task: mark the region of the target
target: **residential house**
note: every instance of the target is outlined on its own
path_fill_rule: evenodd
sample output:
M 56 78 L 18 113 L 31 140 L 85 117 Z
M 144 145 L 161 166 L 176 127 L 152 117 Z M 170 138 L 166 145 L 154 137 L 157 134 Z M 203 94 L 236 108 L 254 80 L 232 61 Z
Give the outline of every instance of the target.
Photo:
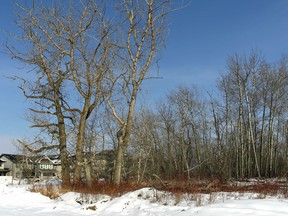
M 11 176 L 14 178 L 44 178 L 61 177 L 61 164 L 59 158 L 55 156 L 28 156 L 22 155 L 6 154 L 2 154 L 0 157 L 0 175 L 5 176 Z
M 9 169 L 7 168 L 5 168 L 4 163 L 6 163 L 6 161 L 0 159 L 0 176 L 6 176 L 6 175 L 9 171 Z
M 31 178 L 42 179 L 61 178 L 61 161 L 58 155 L 49 155 L 31 156 L 8 154 L 2 154 L 0 157 L 0 176 L 11 176 L 14 178 Z M 107 150 L 100 152 L 93 153 L 89 153 L 83 154 L 87 164 L 91 165 L 91 171 L 93 172 L 93 176 L 100 179 L 111 179 L 114 163 L 113 164 L 115 155 L 113 150 Z M 75 160 L 75 156 L 71 156 L 69 159 L 71 164 L 71 170 L 73 170 Z M 73 173 L 70 174 L 73 176 Z
M 44 179 L 55 178 L 53 177 L 61 178 L 61 161 L 60 161 L 58 156 L 49 156 L 45 155 L 47 156 L 43 156 L 35 161 L 35 175 L 37 178 Z
M 25 156 L 21 155 L 9 154 L 2 154 L 1 156 L 0 154 L 0 159 L 2 162 L 1 168 L 2 166 L 3 168 L 1 171 L 1 175 L 7 176 L 11 176 L 15 178 L 21 178 L 23 171 L 27 172 L 28 166 L 27 167 L 24 163 L 25 159 Z
M 103 150 L 105 151 L 98 152 L 91 157 L 90 157 L 92 168 L 93 173 L 97 176 L 94 177 L 101 179 L 111 179 L 114 166 L 114 164 L 115 152 L 112 150 Z

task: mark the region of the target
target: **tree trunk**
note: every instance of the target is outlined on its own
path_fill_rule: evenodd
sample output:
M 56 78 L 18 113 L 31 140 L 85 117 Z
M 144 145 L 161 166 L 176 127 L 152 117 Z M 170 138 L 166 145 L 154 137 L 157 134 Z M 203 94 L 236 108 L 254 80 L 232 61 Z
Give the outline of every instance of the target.
M 256 150 L 254 135 L 253 131 L 252 122 L 252 114 L 249 98 L 247 92 L 246 93 L 246 101 L 248 109 L 248 115 L 249 129 L 249 133 L 251 141 L 254 157 L 256 168 L 257 173 L 258 177 L 261 177 L 258 161 Z M 247 165 L 250 166 L 250 164 Z M 250 155 L 250 152 L 249 153 Z
M 81 182 L 81 177 L 83 161 L 83 148 L 84 136 L 85 124 L 83 121 L 82 116 L 80 122 L 80 123 L 78 131 L 76 147 L 76 159 L 75 164 L 74 177 L 73 182 L 76 184 Z M 84 121 L 86 122 L 85 119 Z
M 266 97 L 264 97 L 263 107 L 262 116 L 261 130 L 260 139 L 259 162 L 259 168 L 261 173 L 263 174 L 265 173 L 263 169 L 264 165 L 263 167 L 264 162 L 263 158 L 264 152 L 264 145 L 265 133 L 264 135 L 265 129 L 265 125 L 266 109 Z
M 85 157 L 84 162 L 85 166 L 85 170 L 86 182 L 87 186 L 90 187 L 92 186 L 92 177 L 91 168 L 91 164 L 90 160 Z
M 124 157 L 124 151 L 122 138 L 118 138 L 118 144 L 116 152 L 115 164 L 113 176 L 113 182 L 117 185 L 119 185 L 121 182 L 122 168 Z
M 76 147 L 76 161 L 74 173 L 74 183 L 78 183 L 81 181 L 81 177 L 83 164 L 83 156 L 85 133 L 85 127 L 89 116 L 89 112 L 90 102 L 91 96 L 88 95 L 85 99 L 85 102 L 80 116 L 80 120 L 78 128 L 77 140 Z
M 70 165 L 68 159 L 66 143 L 66 133 L 60 132 L 62 130 L 59 130 L 60 142 L 60 154 L 61 166 L 62 184 L 65 185 L 69 185 L 71 183 L 70 174 Z
M 60 104 L 59 92 L 57 89 L 54 94 L 54 96 L 56 107 L 57 118 L 58 122 L 59 144 L 60 155 L 61 165 L 61 173 L 62 177 L 63 185 L 68 185 L 71 183 L 70 174 L 70 165 L 68 161 L 67 148 L 67 142 L 66 129 L 64 117 L 62 113 L 62 110 Z

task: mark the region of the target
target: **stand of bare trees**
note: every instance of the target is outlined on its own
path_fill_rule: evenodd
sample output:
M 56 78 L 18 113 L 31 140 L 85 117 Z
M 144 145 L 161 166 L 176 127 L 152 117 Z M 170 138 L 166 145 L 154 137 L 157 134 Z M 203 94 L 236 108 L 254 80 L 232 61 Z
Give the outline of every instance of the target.
M 31 6 L 26 6 L 16 3 L 18 7 L 17 16 L 17 25 L 22 31 L 22 35 L 18 36 L 23 46 L 14 46 L 10 43 L 6 47 L 10 56 L 28 65 L 32 75 L 28 78 L 22 76 L 12 77 L 22 82 L 21 86 L 24 96 L 32 102 L 30 119 L 33 123 L 32 127 L 38 129 L 40 136 L 36 136 L 33 141 L 19 140 L 19 142 L 32 152 L 37 153 L 53 149 L 60 152 L 62 167 L 62 176 L 64 183 L 71 183 L 70 172 L 73 172 L 73 183 L 80 183 L 83 179 L 83 171 L 86 175 L 85 180 L 89 186 L 92 182 L 89 158 L 84 157 L 87 149 L 85 145 L 87 125 L 89 124 L 89 118 L 96 108 L 100 110 L 99 105 L 105 102 L 117 124 L 117 138 L 115 168 L 113 181 L 118 185 L 121 180 L 122 166 L 126 149 L 129 144 L 136 100 L 141 84 L 154 61 L 155 56 L 164 42 L 165 18 L 168 12 L 169 0 L 158 1 L 150 0 L 145 1 L 123 0 L 110 6 L 106 1 L 86 0 L 65 2 L 57 1 L 31 2 Z M 67 160 L 70 154 L 75 155 L 75 162 L 72 166 Z M 114 98 L 124 100 L 120 108 Z M 72 143 L 70 150 L 68 142 Z
M 285 129 L 286 131 L 287 107 L 287 89 L 288 85 L 287 68 L 287 59 L 283 58 L 279 63 L 273 65 L 266 63 L 257 53 L 253 52 L 248 58 L 236 55 L 229 58 L 228 63 L 229 73 L 221 78 L 219 83 L 219 87 L 225 101 L 225 115 L 222 115 L 222 119 L 225 120 L 224 128 L 226 129 L 225 145 L 234 145 L 234 155 L 235 159 L 233 163 L 235 175 L 237 177 L 263 176 L 268 177 L 284 175 L 288 169 L 284 165 L 287 158 L 285 156 L 287 151 Z
M 62 167 L 62 177 L 64 184 L 85 182 L 90 187 L 95 176 L 93 172 L 93 156 L 99 150 L 112 149 L 116 152 L 112 180 L 116 184 L 120 184 L 123 177 L 136 179 L 138 182 L 155 177 L 172 178 L 185 178 L 217 176 L 224 179 L 231 178 L 264 177 L 286 176 L 288 171 L 288 132 L 287 99 L 288 83 L 287 58 L 282 58 L 277 64 L 269 64 L 257 52 L 252 52 L 249 57 L 234 55 L 227 60 L 227 73 L 221 76 L 218 83 L 219 95 L 210 95 L 210 99 L 205 99 L 196 88 L 180 87 L 171 92 L 153 110 L 146 108 L 137 109 L 136 103 L 143 81 L 150 78 L 147 74 L 153 66 L 164 43 L 166 30 L 165 20 L 170 6 L 170 0 L 148 0 L 144 1 L 124 0 L 109 6 L 106 1 L 87 0 L 83 1 L 71 1 L 67 7 L 61 7 L 62 1 L 45 2 L 31 2 L 30 8 L 18 4 L 17 24 L 22 34 L 16 38 L 22 42 L 21 46 L 5 45 L 10 56 L 28 65 L 30 73 L 28 77 L 24 75 L 12 77 L 21 82 L 20 87 L 25 97 L 31 102 L 29 118 L 38 135 L 30 140 L 18 140 L 29 152 L 38 153 L 50 150 L 56 150 L 60 155 Z
M 104 80 L 110 70 L 110 51 L 111 45 L 109 41 L 111 26 L 104 18 L 103 5 L 90 0 L 84 3 L 82 1 L 71 3 L 65 7 L 61 7 L 60 3 L 48 5 L 33 3 L 29 9 L 18 4 L 17 23 L 23 34 L 19 39 L 27 45 L 21 50 L 11 45 L 6 45 L 10 55 L 28 65 L 34 73 L 28 78 L 14 77 L 22 81 L 21 89 L 25 97 L 32 101 L 31 114 L 30 120 L 34 123 L 31 127 L 37 128 L 50 139 L 39 139 L 38 135 L 32 144 L 24 141 L 19 141 L 31 151 L 36 153 L 51 149 L 56 149 L 60 152 L 62 167 L 62 176 L 64 183 L 70 183 L 70 165 L 68 161 L 68 149 L 67 140 L 75 136 L 73 148 L 75 152 L 76 160 L 74 164 L 74 183 L 80 182 L 82 173 L 85 132 L 87 122 L 91 114 L 101 101 L 103 97 L 102 93 L 108 88 Z M 92 178 L 87 178 L 89 186 Z
M 169 93 L 166 99 L 158 104 L 158 110 L 147 110 L 139 111 L 135 120 L 135 127 L 132 134 L 134 145 L 130 148 L 131 154 L 135 156 L 133 177 L 141 180 L 153 178 L 152 174 L 166 178 L 185 178 L 198 177 L 202 178 L 216 176 L 223 179 L 234 178 L 267 177 L 279 177 L 288 176 L 287 155 L 288 149 L 287 140 L 287 101 L 288 81 L 287 58 L 282 58 L 277 64 L 268 64 L 257 52 L 252 52 L 249 57 L 235 55 L 230 57 L 227 62 L 227 73 L 220 77 L 218 85 L 220 95 L 209 99 L 203 100 L 195 88 L 181 87 Z

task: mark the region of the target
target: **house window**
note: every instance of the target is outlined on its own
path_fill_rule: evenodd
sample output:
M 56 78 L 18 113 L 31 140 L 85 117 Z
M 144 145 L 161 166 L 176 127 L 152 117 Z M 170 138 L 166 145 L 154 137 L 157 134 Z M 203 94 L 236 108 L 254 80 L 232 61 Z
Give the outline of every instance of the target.
M 53 164 L 40 164 L 40 169 L 51 170 L 53 169 Z

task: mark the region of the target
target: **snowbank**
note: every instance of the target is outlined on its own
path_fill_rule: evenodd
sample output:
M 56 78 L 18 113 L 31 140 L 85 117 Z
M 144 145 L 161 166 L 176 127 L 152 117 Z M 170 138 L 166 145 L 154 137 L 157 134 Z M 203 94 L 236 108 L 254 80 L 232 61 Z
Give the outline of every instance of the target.
M 11 185 L 0 184 L 0 215 L 11 216 L 13 215 L 26 216 L 36 215 L 47 216 L 55 215 L 60 216 L 77 216 L 81 215 L 108 216 L 124 215 L 133 216 L 137 215 L 146 216 L 185 216 L 198 215 L 202 216 L 217 215 L 226 216 L 231 215 L 235 216 L 250 215 L 256 216 L 265 215 L 276 215 L 280 216 L 288 215 L 288 200 L 276 198 L 262 199 L 252 199 L 259 197 L 255 194 L 223 193 L 219 193 L 211 195 L 187 195 L 176 196 L 172 194 L 159 191 L 152 188 L 145 188 L 125 194 L 120 197 L 113 198 L 105 195 L 87 195 L 71 192 L 65 194 L 56 200 L 52 200 L 38 193 L 31 193 L 28 189 L 28 185 L 13 186 Z
M 0 186 L 1 184 L 5 185 L 12 184 L 13 181 L 11 180 L 13 180 L 12 177 L 13 176 L 0 176 Z

